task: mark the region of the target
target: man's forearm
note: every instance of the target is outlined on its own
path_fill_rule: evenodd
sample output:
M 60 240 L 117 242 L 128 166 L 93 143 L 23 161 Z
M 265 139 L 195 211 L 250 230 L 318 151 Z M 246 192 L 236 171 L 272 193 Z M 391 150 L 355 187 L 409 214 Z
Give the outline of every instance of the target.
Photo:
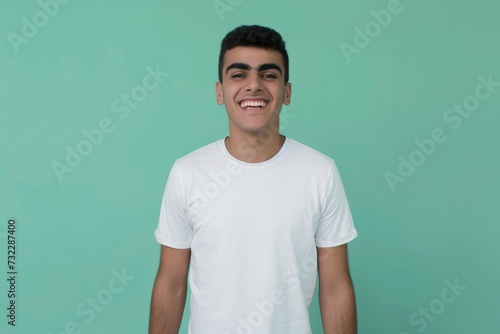
M 154 284 L 151 302 L 151 306 L 149 324 L 149 334 L 178 334 L 182 319 L 186 299 L 187 285 L 176 286 L 173 284 L 165 283 L 164 280 L 157 276 Z
M 319 287 L 319 299 L 322 321 L 325 334 L 357 334 L 357 325 L 356 304 L 353 286 L 351 281 L 347 281 L 342 284 L 340 284 L 329 290 Z

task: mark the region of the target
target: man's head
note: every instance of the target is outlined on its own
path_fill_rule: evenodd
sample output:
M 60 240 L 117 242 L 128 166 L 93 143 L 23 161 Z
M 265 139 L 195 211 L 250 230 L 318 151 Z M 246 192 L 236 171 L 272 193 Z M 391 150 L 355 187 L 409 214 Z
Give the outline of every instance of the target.
M 230 134 L 243 133 L 254 135 L 267 129 L 278 132 L 279 126 L 279 115 L 283 104 L 289 105 L 291 96 L 291 85 L 288 81 L 288 57 L 284 47 L 284 43 L 279 34 L 270 28 L 255 26 L 243 26 L 232 31 L 223 39 L 220 57 L 219 70 L 220 81 L 216 83 L 216 96 L 218 104 L 225 104 L 229 119 Z
M 218 70 L 219 82 L 222 83 L 223 77 L 223 72 L 224 58 L 227 51 L 240 46 L 253 47 L 277 51 L 281 54 L 284 68 L 284 80 L 285 84 L 288 83 L 289 77 L 289 61 L 287 52 L 285 47 L 285 43 L 279 33 L 270 28 L 256 25 L 248 26 L 243 25 L 228 33 L 222 41 L 219 59 Z

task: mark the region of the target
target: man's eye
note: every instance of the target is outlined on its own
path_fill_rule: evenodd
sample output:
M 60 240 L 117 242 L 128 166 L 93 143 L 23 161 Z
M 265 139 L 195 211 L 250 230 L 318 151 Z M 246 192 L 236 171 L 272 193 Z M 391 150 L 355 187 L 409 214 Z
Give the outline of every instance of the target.
M 262 76 L 265 78 L 277 78 L 277 76 L 273 74 L 269 73 L 267 73 Z
M 244 77 L 244 74 L 242 73 L 238 73 L 233 75 L 232 74 L 231 78 L 240 78 Z

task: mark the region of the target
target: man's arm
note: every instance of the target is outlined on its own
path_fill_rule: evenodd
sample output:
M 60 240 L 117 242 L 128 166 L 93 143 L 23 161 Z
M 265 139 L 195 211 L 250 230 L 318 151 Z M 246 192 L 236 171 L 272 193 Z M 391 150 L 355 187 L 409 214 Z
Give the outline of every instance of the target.
M 317 247 L 318 257 L 319 289 L 319 299 L 322 321 L 325 334 L 357 334 L 357 322 L 355 296 L 352 282 L 349 271 L 347 253 L 347 244 L 338 246 L 325 248 Z
M 187 291 L 187 279 L 191 252 L 190 249 L 175 249 L 167 246 L 161 245 L 161 249 L 160 264 L 153 288 L 149 324 L 149 334 L 178 334 L 182 319 L 185 303 Z

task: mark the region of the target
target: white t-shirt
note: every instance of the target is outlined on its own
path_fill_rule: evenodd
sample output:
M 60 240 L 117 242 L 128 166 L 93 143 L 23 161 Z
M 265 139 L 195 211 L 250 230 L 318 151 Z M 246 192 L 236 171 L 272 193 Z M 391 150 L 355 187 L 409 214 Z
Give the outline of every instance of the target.
M 175 161 L 166 184 L 157 230 L 153 233 L 160 244 L 180 249 L 191 248 L 189 279 L 191 292 L 189 334 L 231 334 L 238 333 L 294 334 L 311 333 L 308 309 L 315 290 L 317 275 L 317 247 L 331 247 L 347 243 L 357 236 L 346 196 L 336 165 L 331 158 L 286 136 L 284 144 L 278 153 L 269 160 L 259 163 L 248 163 L 235 159 L 226 148 L 224 138 L 198 149 Z

